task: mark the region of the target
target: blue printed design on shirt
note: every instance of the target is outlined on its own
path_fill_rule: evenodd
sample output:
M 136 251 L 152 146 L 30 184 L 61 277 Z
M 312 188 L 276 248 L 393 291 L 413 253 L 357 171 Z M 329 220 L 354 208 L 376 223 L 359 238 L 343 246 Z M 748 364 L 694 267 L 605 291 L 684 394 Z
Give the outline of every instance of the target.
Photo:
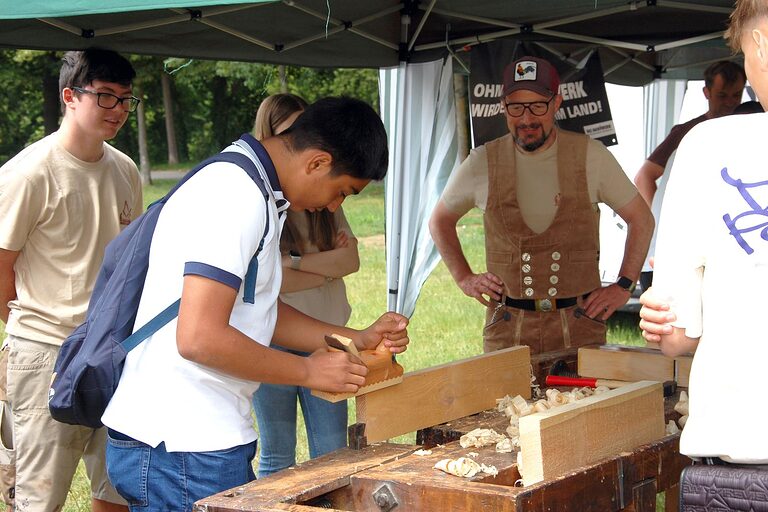
M 753 192 L 763 191 L 767 190 L 759 188 L 768 186 L 768 181 L 746 183 L 739 179 L 732 178 L 729 174 L 727 167 L 721 170 L 721 175 L 726 184 L 734 186 L 750 208 L 734 217 L 727 213 L 723 215 L 723 219 L 731 234 L 736 240 L 742 249 L 749 255 L 754 254 L 754 249 L 745 239 L 743 235 L 759 230 L 761 239 L 768 242 L 768 206 L 764 207 L 759 204 L 758 200 L 753 197 Z M 741 219 L 741 227 L 737 226 Z

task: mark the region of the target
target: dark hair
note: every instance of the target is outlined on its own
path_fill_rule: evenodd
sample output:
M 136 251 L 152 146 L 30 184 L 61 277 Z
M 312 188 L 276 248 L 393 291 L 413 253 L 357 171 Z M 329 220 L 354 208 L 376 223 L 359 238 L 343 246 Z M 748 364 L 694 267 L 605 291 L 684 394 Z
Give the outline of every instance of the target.
M 307 107 L 302 114 L 291 127 L 282 134 L 291 150 L 300 151 L 313 148 L 328 152 L 333 157 L 333 173 L 348 175 L 359 179 L 382 180 L 387 173 L 388 159 L 387 136 L 382 121 L 372 107 L 362 101 L 347 97 L 329 97 L 321 99 Z
M 733 114 L 742 114 L 763 113 L 764 110 L 760 102 L 756 101 L 746 101 L 737 106 L 734 110 Z
M 710 89 L 713 86 L 716 76 L 721 75 L 725 84 L 731 84 L 735 83 L 739 80 L 746 82 L 746 75 L 744 69 L 738 64 L 731 61 L 719 61 L 710 65 L 704 72 L 705 86 Z
M 62 58 L 63 63 L 59 74 L 59 94 L 64 88 L 81 87 L 89 85 L 95 80 L 116 83 L 126 86 L 131 85 L 136 73 L 130 62 L 118 53 L 111 50 L 95 48 L 90 48 L 80 51 L 68 51 Z M 65 110 L 65 105 L 61 103 L 62 114 Z
M 275 131 L 278 126 L 295 113 L 302 111 L 307 108 L 308 104 L 304 99 L 296 95 L 287 93 L 280 93 L 271 95 L 264 99 L 259 106 L 256 115 L 253 132 L 255 138 L 261 140 L 276 135 Z
M 743 33 L 749 29 L 756 18 L 768 16 L 768 4 L 763 0 L 736 0 L 735 8 L 731 14 L 729 26 L 725 34 L 725 37 L 733 51 L 737 53 L 740 49 Z
M 308 240 L 304 239 L 296 224 L 295 216 L 303 213 L 288 211 L 280 242 L 282 253 L 294 252 L 305 253 L 307 241 L 322 251 L 333 249 L 337 230 L 332 212 L 324 209 L 312 212 L 308 211 L 303 212 L 309 225 Z M 277 135 L 276 129 L 292 115 L 307 108 L 308 104 L 304 99 L 296 95 L 287 93 L 277 93 L 269 96 L 262 101 L 257 110 L 254 126 L 254 137 L 260 140 Z

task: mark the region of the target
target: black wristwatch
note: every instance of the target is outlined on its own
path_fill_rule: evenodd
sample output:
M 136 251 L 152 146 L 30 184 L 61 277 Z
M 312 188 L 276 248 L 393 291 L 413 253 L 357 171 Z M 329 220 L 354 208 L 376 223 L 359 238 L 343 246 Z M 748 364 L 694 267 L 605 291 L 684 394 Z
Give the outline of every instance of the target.
M 636 286 L 636 282 L 627 277 L 623 276 L 619 276 L 618 280 L 616 282 L 617 285 L 631 294 L 635 290 Z

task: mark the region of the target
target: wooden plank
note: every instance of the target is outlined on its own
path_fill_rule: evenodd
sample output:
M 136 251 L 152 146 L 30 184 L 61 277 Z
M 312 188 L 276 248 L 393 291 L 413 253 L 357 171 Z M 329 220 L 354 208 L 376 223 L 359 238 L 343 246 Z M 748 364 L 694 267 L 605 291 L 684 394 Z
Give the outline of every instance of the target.
M 514 481 L 520 477 L 516 470 L 514 453 L 496 453 L 494 446 L 479 448 L 463 448 L 456 442 L 442 447 L 432 448 L 432 453 L 424 456 L 410 455 L 401 459 L 353 476 L 349 487 L 338 491 L 345 493 L 348 501 L 338 498 L 332 500 L 333 505 L 347 510 L 364 511 L 379 510 L 372 498 L 373 492 L 386 482 L 398 504 L 394 510 L 455 512 L 476 511 L 513 512 L 517 510 L 515 495 L 523 491 L 513 486 Z M 458 477 L 433 468 L 437 461 L 445 458 L 454 459 L 467 455 L 471 452 L 477 453 L 473 460 L 498 468 L 499 474 L 495 477 L 481 473 L 471 478 Z
M 365 435 L 368 443 L 380 441 L 459 418 L 495 407 L 497 398 L 501 398 L 507 394 L 530 398 L 530 354 L 528 346 L 518 346 L 406 374 L 401 384 L 370 393 L 356 398 L 357 422 L 365 424 Z
M 228 490 L 196 502 L 196 510 L 205 510 L 209 512 L 273 510 L 278 503 L 302 503 L 318 497 L 349 484 L 350 475 L 395 460 L 416 450 L 418 446 L 383 443 L 360 450 L 342 449 L 309 461 L 294 468 L 289 468 L 235 489 Z
M 681 356 L 674 358 L 675 364 L 675 371 L 677 383 L 680 386 L 685 387 L 689 387 L 689 378 L 693 356 Z
M 552 478 L 606 457 L 631 449 L 664 436 L 664 413 L 662 384 L 657 382 L 641 381 L 544 412 L 520 418 L 521 472 L 525 486 Z
M 650 380 L 663 382 L 674 379 L 674 360 L 660 353 L 634 351 L 630 350 L 603 350 L 592 347 L 581 347 L 578 353 L 578 372 L 580 376 L 628 381 Z

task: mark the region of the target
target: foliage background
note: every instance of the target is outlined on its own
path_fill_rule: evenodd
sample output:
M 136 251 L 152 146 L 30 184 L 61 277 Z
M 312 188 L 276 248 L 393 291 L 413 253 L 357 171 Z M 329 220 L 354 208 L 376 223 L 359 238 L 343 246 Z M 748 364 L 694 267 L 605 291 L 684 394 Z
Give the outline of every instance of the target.
M 173 100 L 173 116 L 180 161 L 198 161 L 219 151 L 242 133 L 252 129 L 255 113 L 261 101 L 270 94 L 281 92 L 282 84 L 278 66 L 252 63 L 171 59 L 143 56 L 128 56 L 137 71 L 134 87 L 143 101 L 147 124 L 149 158 L 153 166 L 165 164 L 168 154 L 161 77 L 164 73 L 170 77 Z M 0 97 L 0 166 L 22 148 L 54 130 L 58 123 L 58 75 L 62 53 L 24 50 L 0 51 L 0 89 L 6 93 Z M 310 102 L 327 95 L 350 95 L 364 100 L 378 110 L 377 70 L 323 69 L 289 67 L 285 68 L 285 90 L 304 96 Z M 134 113 L 112 143 L 121 150 L 139 162 L 137 117 Z M 56 103 L 53 114 L 44 115 L 46 103 L 51 108 L 51 101 Z

